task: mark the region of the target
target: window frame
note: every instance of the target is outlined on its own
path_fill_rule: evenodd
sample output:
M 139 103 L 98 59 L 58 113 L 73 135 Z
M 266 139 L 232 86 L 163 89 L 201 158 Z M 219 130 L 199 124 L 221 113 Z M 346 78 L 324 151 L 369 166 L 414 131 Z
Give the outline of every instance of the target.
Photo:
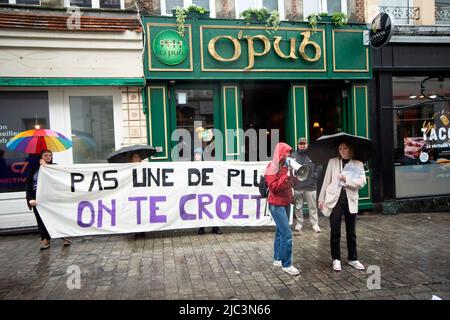
M 305 13 L 304 8 L 303 10 L 304 20 L 306 21 L 309 14 L 315 13 L 319 14 L 323 12 L 327 12 L 330 16 L 332 13 L 333 12 L 328 12 L 328 7 L 327 0 L 315 0 L 319 5 L 319 12 L 308 12 L 308 14 Z M 340 0 L 341 2 L 341 12 L 345 13 L 347 16 L 348 14 L 347 0 Z
M 125 8 L 125 0 L 120 0 L 120 8 L 101 8 L 100 5 L 100 0 L 91 0 L 91 7 L 81 7 L 79 8 L 86 9 L 90 9 L 88 8 L 97 9 L 107 9 L 120 10 L 124 10 Z M 66 8 L 73 7 L 70 3 L 70 0 L 64 0 L 64 7 L 68 7 Z M 12 1 L 16 1 L 14 0 L 9 0 Z
M 160 0 L 160 4 L 161 14 L 163 16 L 172 16 L 172 12 L 167 12 L 166 9 L 166 0 Z M 209 7 L 210 17 L 215 19 L 216 15 L 215 0 L 209 0 Z M 195 0 L 182 0 L 183 2 L 183 7 L 186 8 L 187 8 L 194 3 L 195 3 Z
M 43 3 L 41 2 L 43 1 L 39 0 L 39 4 L 18 4 L 19 5 L 26 5 L 39 6 Z M 9 4 L 17 4 L 17 0 L 16 2 L 16 0 L 9 0 Z
M 284 20 L 285 18 L 285 12 L 284 8 L 285 8 L 284 0 L 277 0 L 278 4 L 278 11 L 280 14 L 280 20 Z M 256 9 L 261 9 L 263 6 L 263 0 L 252 0 L 254 4 L 253 8 Z M 240 11 L 238 10 L 238 6 L 237 4 L 239 0 L 235 0 L 235 7 L 236 17 L 237 19 L 241 19 L 243 18 L 239 15 L 245 10 Z

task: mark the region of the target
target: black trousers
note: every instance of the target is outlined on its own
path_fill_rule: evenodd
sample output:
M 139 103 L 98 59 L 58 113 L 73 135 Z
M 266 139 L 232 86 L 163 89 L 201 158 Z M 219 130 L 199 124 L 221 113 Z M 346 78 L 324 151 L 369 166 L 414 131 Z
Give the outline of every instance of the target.
M 40 216 L 36 207 L 33 207 L 33 209 L 37 222 L 39 232 L 42 240 L 47 239 L 45 240 L 50 240 L 50 236 Z
M 341 260 L 340 255 L 341 222 L 342 217 L 344 214 L 345 220 L 348 255 L 348 260 L 357 260 L 356 230 L 356 218 L 357 214 L 351 214 L 349 211 L 347 196 L 344 187 L 342 190 L 339 199 L 330 216 L 330 224 L 331 232 L 330 241 L 332 260 L 336 259 Z

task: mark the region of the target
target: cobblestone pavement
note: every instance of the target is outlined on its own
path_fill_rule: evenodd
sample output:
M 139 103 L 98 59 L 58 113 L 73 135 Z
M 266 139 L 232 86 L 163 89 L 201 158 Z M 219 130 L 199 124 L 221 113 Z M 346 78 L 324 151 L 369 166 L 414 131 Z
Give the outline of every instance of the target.
M 301 234 L 294 234 L 293 257 L 294 265 L 301 268 L 301 275 L 296 277 L 290 276 L 272 264 L 274 228 L 223 228 L 224 235 L 211 234 L 197 235 L 195 230 L 183 230 L 149 233 L 137 238 L 133 234 L 74 238 L 72 246 L 63 248 L 61 240 L 55 238 L 48 250 L 40 251 L 38 234 L 7 236 L 0 237 L 0 299 L 430 299 L 434 294 L 443 299 L 450 299 L 450 213 L 444 213 L 387 215 L 367 214 L 358 217 L 357 227 L 359 259 L 367 266 L 376 264 L 381 270 L 381 289 L 369 290 L 366 282 L 372 274 L 357 270 L 347 265 L 344 231 L 341 243 L 343 271 L 339 273 L 332 271 L 329 249 L 329 226 L 326 218 L 320 217 L 321 234 L 314 234 L 307 219 Z M 70 290 L 66 283 L 74 283 L 67 272 L 73 264 L 81 270 L 81 288 Z

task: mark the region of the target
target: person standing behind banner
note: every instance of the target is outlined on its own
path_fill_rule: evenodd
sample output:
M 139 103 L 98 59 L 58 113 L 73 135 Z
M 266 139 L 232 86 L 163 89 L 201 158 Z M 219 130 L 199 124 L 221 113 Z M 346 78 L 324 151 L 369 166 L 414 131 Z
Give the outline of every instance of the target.
M 201 148 L 196 148 L 194 151 L 194 161 L 203 161 L 203 149 Z M 220 227 L 214 226 L 216 227 L 212 227 L 212 233 L 218 234 L 222 234 Z M 204 227 L 200 227 L 198 230 L 198 234 L 201 235 L 205 233 L 205 229 Z
M 269 210 L 276 225 L 276 230 L 274 242 L 274 257 L 273 266 L 281 266 L 283 271 L 291 275 L 297 275 L 301 272 L 292 265 L 292 233 L 289 224 L 290 205 L 293 199 L 292 190 L 292 183 L 290 171 L 286 165 L 286 159 L 290 155 L 292 148 L 285 143 L 279 143 L 275 146 L 273 159 L 268 165 L 265 172 L 265 177 L 269 192 L 268 198 Z
M 136 153 L 132 153 L 129 157 L 129 163 L 138 163 L 143 161 L 143 159 L 139 153 L 135 152 Z M 136 237 L 140 237 L 145 236 L 145 232 L 136 232 L 138 233 L 134 233 L 135 238 Z
M 316 201 L 317 201 L 316 191 L 317 187 L 317 181 L 322 171 L 322 165 L 315 166 L 305 152 L 308 148 L 308 142 L 306 138 L 302 137 L 298 141 L 298 147 L 296 151 L 292 152 L 292 156 L 300 165 L 311 164 L 311 172 L 306 180 L 302 181 L 298 179 L 294 178 L 294 213 L 297 221 L 296 222 L 295 231 L 301 231 L 303 223 L 303 209 L 304 199 L 307 202 L 309 210 L 309 216 L 314 232 L 318 233 L 322 232 L 318 224 L 318 217 Z
M 319 208 L 325 216 L 330 216 L 330 224 L 331 230 L 330 237 L 330 241 L 332 260 L 332 266 L 335 271 L 341 271 L 340 243 L 341 233 L 341 219 L 344 214 L 345 220 L 348 255 L 348 264 L 359 270 L 364 270 L 365 268 L 358 260 L 357 255 L 356 232 L 356 221 L 358 210 L 358 190 L 365 186 L 366 180 L 363 164 L 361 161 L 353 159 L 354 155 L 353 150 L 350 144 L 344 142 L 339 144 L 338 151 L 338 156 L 329 160 L 325 176 L 319 197 Z M 343 174 L 343 171 L 350 172 L 350 168 L 352 173 L 351 175 L 347 173 Z
M 40 166 L 44 166 L 49 164 L 53 164 L 53 156 L 52 151 L 48 150 L 43 150 L 40 154 L 40 159 L 38 164 L 32 169 L 30 173 L 26 179 L 26 196 L 27 204 L 30 210 L 33 209 L 37 222 L 38 228 L 41 238 L 40 248 L 41 250 L 49 248 L 51 238 L 44 224 L 36 207 L 37 203 L 35 199 L 36 199 L 36 193 Z M 68 238 L 63 238 L 63 245 L 68 246 L 72 243 Z

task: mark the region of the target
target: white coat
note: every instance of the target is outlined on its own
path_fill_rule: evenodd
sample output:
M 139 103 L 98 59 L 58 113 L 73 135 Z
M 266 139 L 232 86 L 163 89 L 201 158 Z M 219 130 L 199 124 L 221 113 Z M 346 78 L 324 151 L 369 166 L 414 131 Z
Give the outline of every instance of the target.
M 359 170 L 357 177 L 346 177 L 346 183 L 340 182 L 338 177 L 342 170 L 342 160 L 337 157 L 329 160 L 324 179 L 318 201 L 324 203 L 322 211 L 323 215 L 329 217 L 338 200 L 343 186 L 346 188 L 349 210 L 350 213 L 355 214 L 358 212 L 358 203 L 359 197 L 358 190 L 362 188 L 366 185 L 366 178 L 363 163 L 358 160 L 350 160 L 348 164 L 352 165 L 358 168 Z

